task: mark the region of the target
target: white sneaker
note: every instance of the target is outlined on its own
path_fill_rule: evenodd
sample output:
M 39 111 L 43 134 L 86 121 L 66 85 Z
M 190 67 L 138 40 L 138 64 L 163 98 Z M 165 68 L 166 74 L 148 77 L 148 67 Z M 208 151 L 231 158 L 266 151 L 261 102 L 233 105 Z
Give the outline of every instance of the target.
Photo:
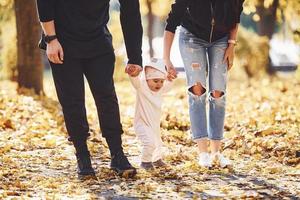
M 224 168 L 231 165 L 231 161 L 225 157 L 219 152 L 215 152 L 217 153 L 213 153 L 212 152 L 211 157 L 212 162 L 217 161 L 219 163 L 220 167 Z
M 209 153 L 205 152 L 201 153 L 199 155 L 199 162 L 198 162 L 201 167 L 208 167 L 206 168 L 212 167 L 212 164 L 211 159 L 209 155 Z

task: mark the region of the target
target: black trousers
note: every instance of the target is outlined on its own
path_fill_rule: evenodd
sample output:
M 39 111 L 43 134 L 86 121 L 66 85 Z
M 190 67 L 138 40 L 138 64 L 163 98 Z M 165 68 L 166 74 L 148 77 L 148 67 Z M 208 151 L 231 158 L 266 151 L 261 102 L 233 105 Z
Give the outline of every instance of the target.
M 120 118 L 119 107 L 114 85 L 113 77 L 115 57 L 113 53 L 106 54 L 91 58 L 70 58 L 66 57 L 63 64 L 55 64 L 50 62 L 55 85 L 59 101 L 62 107 L 67 131 L 69 135 L 69 139 L 75 142 L 85 141 L 89 135 L 89 127 L 86 114 L 85 99 L 84 76 L 86 77 L 92 93 L 97 109 L 101 132 L 103 137 L 108 138 L 120 138 L 123 132 L 121 123 L 120 122 Z

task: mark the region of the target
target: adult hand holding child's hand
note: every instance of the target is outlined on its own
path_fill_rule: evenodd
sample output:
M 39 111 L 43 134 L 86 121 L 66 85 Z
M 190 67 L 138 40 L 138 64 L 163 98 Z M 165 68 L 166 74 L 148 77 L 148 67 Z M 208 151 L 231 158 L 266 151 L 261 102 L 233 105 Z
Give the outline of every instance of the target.
M 176 78 L 177 78 L 177 72 L 175 68 L 170 60 L 165 60 L 165 66 L 166 64 L 168 74 L 167 77 L 168 80 L 171 81 Z
M 134 77 L 138 76 L 141 71 L 142 71 L 142 67 L 140 65 L 132 64 L 127 64 L 126 69 L 125 67 L 125 72 L 129 74 L 130 76 Z

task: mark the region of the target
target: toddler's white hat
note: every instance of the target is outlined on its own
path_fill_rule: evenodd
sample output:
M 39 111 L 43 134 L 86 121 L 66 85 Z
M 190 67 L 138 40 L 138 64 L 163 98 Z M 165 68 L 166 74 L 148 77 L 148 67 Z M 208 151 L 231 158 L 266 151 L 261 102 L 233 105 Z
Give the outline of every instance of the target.
M 147 81 L 149 79 L 165 79 L 167 74 L 166 68 L 164 63 L 163 59 L 153 58 L 151 58 L 150 62 L 145 65 L 145 69 L 147 67 L 151 67 L 154 69 L 147 69 L 146 77 Z

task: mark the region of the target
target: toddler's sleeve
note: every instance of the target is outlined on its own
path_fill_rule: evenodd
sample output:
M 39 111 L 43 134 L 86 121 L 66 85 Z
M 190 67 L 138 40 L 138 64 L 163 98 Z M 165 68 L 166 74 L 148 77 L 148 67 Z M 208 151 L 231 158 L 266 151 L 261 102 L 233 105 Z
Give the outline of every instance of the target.
M 141 87 L 141 79 L 139 74 L 138 76 L 134 77 L 129 76 L 130 81 L 134 88 L 137 90 Z

